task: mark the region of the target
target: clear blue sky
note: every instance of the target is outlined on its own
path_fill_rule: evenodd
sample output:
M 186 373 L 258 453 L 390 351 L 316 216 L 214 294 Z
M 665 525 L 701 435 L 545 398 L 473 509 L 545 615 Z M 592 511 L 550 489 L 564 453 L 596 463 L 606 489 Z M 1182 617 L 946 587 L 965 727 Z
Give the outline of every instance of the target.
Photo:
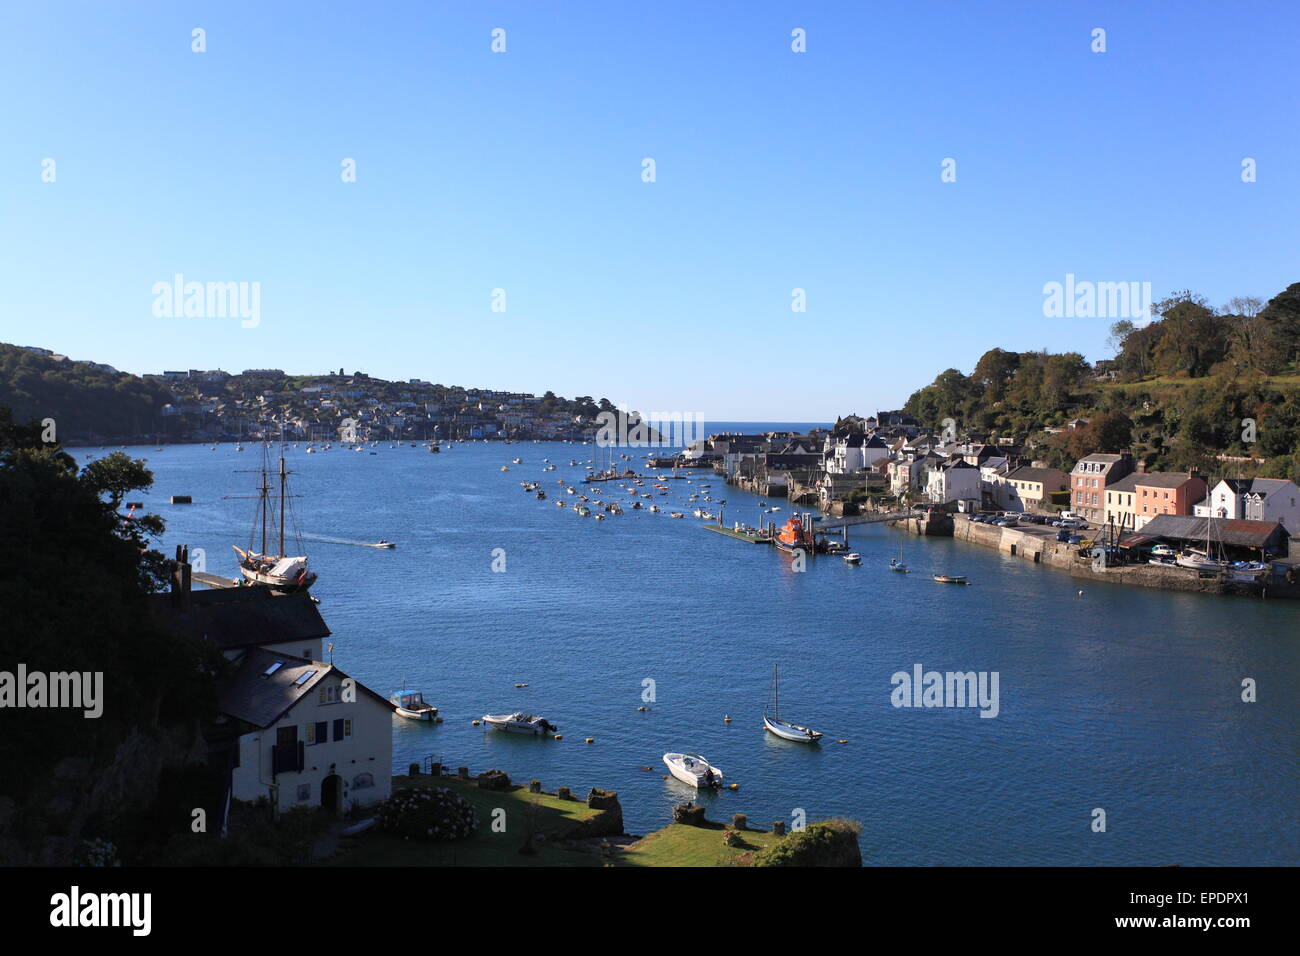
M 715 420 L 819 420 L 896 405 L 949 365 L 968 371 L 986 348 L 1078 350 L 1105 358 L 1106 319 L 1044 319 L 1042 285 L 1071 273 L 1095 281 L 1150 281 L 1156 297 L 1188 286 L 1218 304 L 1237 294 L 1269 297 L 1300 277 L 1300 81 L 1295 58 L 1300 6 L 1292 3 L 557 3 L 8 3 L 0 17 L 0 338 L 142 372 L 174 368 L 361 369 L 378 376 L 609 398 L 641 410 L 698 411 Z M 261 282 L 261 325 L 247 330 L 236 319 L 154 318 L 152 286 L 178 273 L 188 280 Z M 1258 161 L 1258 183 L 1241 183 L 1242 158 Z M 506 29 L 507 54 L 492 54 L 490 30 Z M 1090 52 L 1092 28 L 1107 30 L 1107 53 Z M 807 313 L 790 311 L 793 287 L 807 289 Z M 206 29 L 207 53 L 190 52 L 192 28 Z M 790 52 L 793 28 L 806 29 L 808 53 Z M 939 181 L 944 158 L 957 159 L 957 183 Z M 340 182 L 341 161 L 357 160 L 357 183 Z M 492 289 L 506 289 L 507 312 L 489 311 Z M 641 182 L 642 158 L 657 161 L 657 183 Z M 41 160 L 56 159 L 57 182 L 41 183 Z

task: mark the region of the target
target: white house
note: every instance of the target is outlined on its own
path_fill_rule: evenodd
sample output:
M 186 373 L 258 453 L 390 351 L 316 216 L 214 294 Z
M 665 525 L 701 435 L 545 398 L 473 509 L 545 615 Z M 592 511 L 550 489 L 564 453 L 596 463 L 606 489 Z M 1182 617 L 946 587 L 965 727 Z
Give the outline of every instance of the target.
M 1251 520 L 1281 523 L 1291 535 L 1300 533 L 1300 488 L 1291 480 L 1256 478 L 1252 479 L 1222 479 L 1212 488 L 1207 496 L 1194 506 L 1193 512 L 1195 516 Z
M 959 458 L 955 458 L 928 469 L 926 491 L 930 501 L 937 504 L 945 504 L 956 503 L 962 510 L 974 510 L 980 503 L 982 498 L 980 472 L 978 468 Z
M 235 673 L 221 686 L 219 709 L 234 725 L 238 736 L 230 796 L 251 802 L 265 796 L 281 811 L 297 807 L 321 807 L 338 813 L 353 804 L 366 805 L 382 801 L 391 794 L 392 730 L 393 705 L 332 665 L 252 647 L 240 657 Z

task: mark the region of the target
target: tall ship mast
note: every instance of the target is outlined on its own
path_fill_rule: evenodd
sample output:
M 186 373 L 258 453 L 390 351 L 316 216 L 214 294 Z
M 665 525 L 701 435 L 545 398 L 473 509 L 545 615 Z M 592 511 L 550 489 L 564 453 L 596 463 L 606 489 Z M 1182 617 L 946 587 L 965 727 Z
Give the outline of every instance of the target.
M 285 536 L 287 499 L 295 496 L 287 495 L 288 472 L 282 450 L 278 458 L 278 502 L 272 498 L 269 445 L 268 441 L 263 443 L 263 457 L 258 488 L 256 512 L 247 550 L 231 545 L 239 557 L 238 567 L 245 584 L 266 586 L 281 592 L 308 591 L 318 576 L 308 568 L 308 558 L 304 555 L 286 555 Z M 254 549 L 260 526 L 260 549 Z M 302 550 L 300 540 L 296 549 Z M 274 554 L 269 548 L 275 546 Z

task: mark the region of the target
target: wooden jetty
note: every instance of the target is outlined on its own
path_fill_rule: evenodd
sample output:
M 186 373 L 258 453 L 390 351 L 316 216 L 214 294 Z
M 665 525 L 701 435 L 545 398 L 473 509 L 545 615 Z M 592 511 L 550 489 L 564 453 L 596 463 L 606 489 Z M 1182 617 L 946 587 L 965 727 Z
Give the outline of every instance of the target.
M 240 587 L 241 583 L 239 580 L 231 579 L 205 572 L 192 572 L 191 576 L 193 580 L 202 584 L 210 588 L 220 589 Z
M 719 524 L 710 523 L 701 526 L 708 530 L 753 544 L 772 544 L 772 538 L 770 534 L 764 532 L 735 530 Z

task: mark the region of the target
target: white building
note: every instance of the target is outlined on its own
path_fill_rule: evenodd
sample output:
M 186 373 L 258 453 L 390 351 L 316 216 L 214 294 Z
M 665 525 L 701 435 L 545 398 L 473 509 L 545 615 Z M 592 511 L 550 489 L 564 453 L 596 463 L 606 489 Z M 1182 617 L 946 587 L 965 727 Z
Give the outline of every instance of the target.
M 978 507 L 982 498 L 980 469 L 957 457 L 929 469 L 927 476 L 926 492 L 930 501 L 936 504 L 956 504 L 960 510 L 973 511 Z
M 296 807 L 319 807 L 339 813 L 353 804 L 366 805 L 385 800 L 391 793 L 392 732 L 393 705 L 332 665 L 252 647 L 241 656 L 234 675 L 223 683 L 219 700 L 220 711 L 236 724 L 238 736 L 230 796 L 250 802 L 266 796 L 280 812 Z
M 1221 479 L 1210 491 L 1206 498 L 1193 507 L 1194 516 L 1280 522 L 1290 534 L 1300 533 L 1300 488 L 1291 480 L 1257 478 L 1253 479 Z

